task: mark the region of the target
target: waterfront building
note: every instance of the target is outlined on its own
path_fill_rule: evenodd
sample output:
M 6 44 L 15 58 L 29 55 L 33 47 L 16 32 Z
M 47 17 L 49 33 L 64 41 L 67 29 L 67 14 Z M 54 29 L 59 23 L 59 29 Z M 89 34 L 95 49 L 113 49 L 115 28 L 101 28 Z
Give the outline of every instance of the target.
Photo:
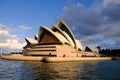
M 96 52 L 94 55 L 94 52 L 86 52 L 83 50 L 81 42 L 77 39 L 75 37 L 70 29 L 67 25 L 66 23 L 61 20 L 59 20 L 57 24 L 58 25 L 52 25 L 50 29 L 44 26 L 40 26 L 39 33 L 34 36 L 34 39 L 29 38 L 25 38 L 25 39 L 27 43 L 28 44 L 24 47 L 23 54 L 23 55 L 28 56 L 42 56 L 57 57 L 82 57 L 84 55 L 89 54 L 93 56 L 96 56 Z

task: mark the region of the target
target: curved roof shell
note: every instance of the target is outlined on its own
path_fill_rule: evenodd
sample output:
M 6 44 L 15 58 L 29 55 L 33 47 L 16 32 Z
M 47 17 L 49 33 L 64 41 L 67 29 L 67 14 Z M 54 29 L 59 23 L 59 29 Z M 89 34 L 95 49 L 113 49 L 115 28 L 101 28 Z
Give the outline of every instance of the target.
M 28 45 L 29 43 L 30 45 L 33 44 L 38 44 L 38 41 L 34 39 L 30 38 L 25 38 L 25 39 Z
M 50 36 L 54 36 L 54 39 L 55 37 L 57 41 L 61 43 L 65 43 L 69 44 L 69 42 L 65 39 L 66 38 L 59 33 L 60 32 L 55 32 L 50 29 L 47 28 L 43 26 L 41 26 L 39 34 L 39 44 L 41 42 L 42 36 L 43 34 L 44 36 L 44 31 L 50 32 L 48 33 L 52 35 Z
M 38 35 L 37 34 L 34 36 L 35 40 L 38 40 Z
M 75 38 L 72 32 L 66 24 L 61 20 L 59 20 L 57 26 L 63 31 L 67 34 L 69 35 L 69 37 L 73 40 L 71 41 L 75 44 L 73 45 L 75 49 L 76 47 L 76 45 Z
M 42 37 L 46 36 L 45 35 L 46 33 L 46 35 L 54 37 L 54 41 L 51 42 L 51 43 L 55 41 L 60 42 L 60 41 L 57 35 L 55 35 L 53 31 L 47 28 L 48 27 L 41 26 L 39 31 L 38 38 L 39 36 L 39 41 L 37 42 L 41 43 Z M 47 38 L 50 39 L 52 38 Z M 47 40 L 47 39 L 46 38 L 46 40 Z M 47 44 L 47 41 L 46 42 Z
M 80 41 L 76 39 L 75 42 L 76 40 L 77 50 L 81 50 L 82 51 L 83 50 L 82 45 Z
M 94 47 L 92 48 L 88 46 L 86 46 L 85 51 L 91 52 L 95 52 L 98 53 L 98 49 Z
M 52 25 L 51 30 L 58 33 L 59 34 L 64 38 L 64 42 L 65 42 L 72 46 L 71 43 L 73 41 L 71 41 L 69 36 L 64 33 L 60 28 L 55 26 L 56 25 Z

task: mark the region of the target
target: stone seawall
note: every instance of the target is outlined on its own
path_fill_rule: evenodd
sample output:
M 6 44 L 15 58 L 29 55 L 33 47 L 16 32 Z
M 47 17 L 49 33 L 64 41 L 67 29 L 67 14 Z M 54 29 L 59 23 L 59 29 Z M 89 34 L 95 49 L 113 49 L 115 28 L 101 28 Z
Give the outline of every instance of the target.
M 112 58 L 110 57 L 83 57 L 85 58 L 81 57 L 76 57 L 72 58 L 66 57 L 42 57 L 36 56 L 38 57 L 34 56 L 24 56 L 20 54 L 17 54 L 13 55 L 1 55 L 1 58 L 4 59 L 9 60 L 13 60 L 26 61 L 40 61 L 53 62 L 61 62 L 65 61 L 63 62 L 68 61 L 70 62 L 75 61 L 91 61 L 104 60 L 112 60 Z
M 85 58 L 79 57 L 81 58 L 47 58 L 47 61 L 50 62 L 55 62 L 68 61 L 72 62 L 73 61 L 91 61 L 104 60 L 111 60 L 111 57 L 90 57 L 92 58 L 88 57 L 83 57 Z

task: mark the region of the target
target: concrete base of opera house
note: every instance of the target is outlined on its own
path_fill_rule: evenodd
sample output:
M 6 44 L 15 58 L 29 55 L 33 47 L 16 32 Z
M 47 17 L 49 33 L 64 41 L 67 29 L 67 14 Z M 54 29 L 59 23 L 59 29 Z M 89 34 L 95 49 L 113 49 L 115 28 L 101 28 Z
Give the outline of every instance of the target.
M 90 61 L 103 60 L 112 60 L 112 58 L 110 57 L 48 57 L 34 56 L 25 56 L 21 54 L 16 54 L 6 55 L 2 54 L 1 57 L 3 59 L 8 60 L 12 60 L 25 61 L 34 61 L 47 62 L 58 62 L 71 61 L 69 62 L 76 61 Z

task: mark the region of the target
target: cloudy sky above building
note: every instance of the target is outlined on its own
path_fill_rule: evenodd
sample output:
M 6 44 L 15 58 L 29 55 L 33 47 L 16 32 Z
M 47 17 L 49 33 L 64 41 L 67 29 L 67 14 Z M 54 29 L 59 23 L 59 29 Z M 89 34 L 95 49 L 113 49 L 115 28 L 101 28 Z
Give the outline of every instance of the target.
M 68 25 L 75 35 L 75 37 L 79 39 L 85 47 L 86 45 L 95 46 L 99 46 L 103 48 L 120 48 L 120 35 L 119 37 L 120 31 L 120 0 L 0 0 L 0 49 L 22 49 L 22 47 L 26 45 L 24 38 L 27 37 L 34 38 L 34 35 L 37 34 L 39 29 L 40 25 L 45 25 L 43 26 L 49 27 L 53 24 L 57 24 L 57 20 L 61 19 L 68 24 Z

